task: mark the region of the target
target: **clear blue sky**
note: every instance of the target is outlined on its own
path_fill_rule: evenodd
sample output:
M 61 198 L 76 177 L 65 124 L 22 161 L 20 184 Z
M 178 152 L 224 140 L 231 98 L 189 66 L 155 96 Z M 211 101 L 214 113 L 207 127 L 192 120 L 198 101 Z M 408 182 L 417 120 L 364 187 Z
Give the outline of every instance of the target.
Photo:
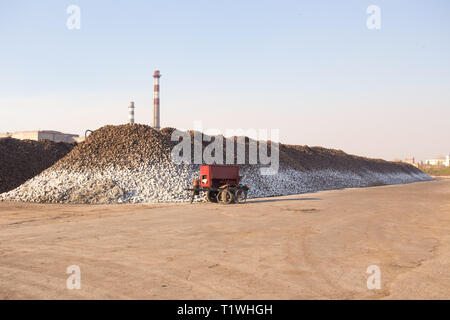
M 0 0 L 0 132 L 21 130 L 50 129 L 81 134 L 87 129 L 95 129 L 106 124 L 118 124 L 127 122 L 127 106 L 130 100 L 135 100 L 137 122 L 151 124 L 153 87 L 152 73 L 154 69 L 161 69 L 161 125 L 191 129 L 195 120 L 202 120 L 205 128 L 279 128 L 282 142 L 333 147 L 355 154 L 390 159 L 412 156 L 422 159 L 450 153 L 450 1 L 380 1 L 376 0 L 332 1 L 230 1 L 219 0 L 197 1 L 108 1 L 104 0 L 40 1 Z M 366 26 L 366 8 L 373 4 L 381 8 L 381 30 L 369 30 Z M 70 30 L 66 27 L 67 7 L 72 4 L 81 7 L 81 30 Z

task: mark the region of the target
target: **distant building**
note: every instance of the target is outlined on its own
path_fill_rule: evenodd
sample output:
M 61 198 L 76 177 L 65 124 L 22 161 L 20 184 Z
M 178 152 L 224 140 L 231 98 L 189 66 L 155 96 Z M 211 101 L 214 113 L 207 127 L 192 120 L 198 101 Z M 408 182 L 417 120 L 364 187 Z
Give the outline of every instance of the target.
M 80 143 L 85 141 L 85 137 L 75 137 L 73 138 L 75 142 Z
M 450 166 L 450 155 L 447 155 L 447 156 L 434 159 L 428 159 L 424 161 L 425 166 L 426 165 L 435 166 Z
M 7 133 L 0 134 L 0 138 L 4 138 L 8 137 L 21 140 L 33 140 L 37 141 L 44 140 L 48 140 L 56 142 L 65 142 L 70 143 L 75 142 L 79 142 L 80 138 L 79 135 L 71 134 L 66 134 L 61 132 L 48 130 L 42 131 L 27 131 Z

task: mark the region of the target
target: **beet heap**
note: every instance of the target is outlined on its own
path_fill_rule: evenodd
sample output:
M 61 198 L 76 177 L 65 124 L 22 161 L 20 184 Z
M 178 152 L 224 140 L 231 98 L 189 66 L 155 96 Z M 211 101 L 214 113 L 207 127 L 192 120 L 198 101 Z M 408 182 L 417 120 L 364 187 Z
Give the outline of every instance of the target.
M 159 131 L 149 126 L 136 124 L 127 124 L 116 126 L 105 126 L 93 132 L 84 142 L 79 144 L 68 154 L 42 173 L 16 189 L 0 195 L 0 200 L 65 203 L 127 203 L 188 201 L 190 195 L 185 189 L 199 173 L 199 164 L 175 164 L 171 158 L 171 151 L 177 142 L 171 141 L 171 134 L 176 129 L 166 128 Z M 325 148 L 280 144 L 280 166 L 276 175 L 261 175 L 261 165 L 243 164 L 241 168 L 242 182 L 251 186 L 249 197 L 261 197 L 302 193 L 330 189 L 404 183 L 428 180 L 432 179 L 411 165 L 349 155 L 342 151 Z M 26 157 L 39 157 L 37 152 L 32 152 L 27 156 L 19 155 L 8 161 L 12 175 L 18 176 L 17 170 L 35 162 Z M 59 158 L 50 156 L 46 153 L 41 155 L 41 160 L 46 159 L 48 166 Z M 46 167 L 38 167 L 31 175 L 17 179 L 19 184 Z M 204 149 L 211 142 L 203 142 Z M 14 163 L 24 162 L 16 168 Z M 246 138 L 244 143 L 248 144 L 250 139 Z M 248 146 L 245 159 L 248 159 Z
M 19 186 L 29 179 L 35 176 L 51 166 L 60 159 L 70 152 L 74 148 L 75 144 L 62 143 L 57 143 L 46 140 L 41 141 L 21 140 L 10 138 L 0 138 L 0 193 L 6 192 Z

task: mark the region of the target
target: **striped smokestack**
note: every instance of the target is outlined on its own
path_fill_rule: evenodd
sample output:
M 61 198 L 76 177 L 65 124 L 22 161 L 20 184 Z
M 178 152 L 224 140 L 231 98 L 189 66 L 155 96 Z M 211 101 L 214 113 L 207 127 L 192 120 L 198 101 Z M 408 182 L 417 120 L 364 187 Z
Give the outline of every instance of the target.
M 130 102 L 130 104 L 128 108 L 129 108 L 129 115 L 128 119 L 130 124 L 134 124 L 134 102 Z
M 160 98 L 159 91 L 160 93 L 159 84 L 159 79 L 161 76 L 159 70 L 155 70 L 153 75 L 154 79 L 154 112 L 153 123 L 153 127 L 158 130 L 160 129 Z

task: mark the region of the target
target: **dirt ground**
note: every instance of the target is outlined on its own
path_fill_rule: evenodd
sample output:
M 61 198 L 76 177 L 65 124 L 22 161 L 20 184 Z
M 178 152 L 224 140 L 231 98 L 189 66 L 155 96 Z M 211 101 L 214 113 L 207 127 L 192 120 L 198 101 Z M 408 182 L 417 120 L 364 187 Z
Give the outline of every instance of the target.
M 189 204 L 127 205 L 53 205 L 0 203 L 0 299 L 127 299 L 131 298 L 154 299 L 387 299 L 450 298 L 450 180 L 400 185 L 329 191 L 292 196 L 252 200 L 243 205 Z M 66 289 L 66 267 L 77 264 L 81 271 L 81 290 Z M 381 289 L 369 290 L 366 284 L 369 275 L 365 272 L 371 264 L 379 266 L 381 273 Z

